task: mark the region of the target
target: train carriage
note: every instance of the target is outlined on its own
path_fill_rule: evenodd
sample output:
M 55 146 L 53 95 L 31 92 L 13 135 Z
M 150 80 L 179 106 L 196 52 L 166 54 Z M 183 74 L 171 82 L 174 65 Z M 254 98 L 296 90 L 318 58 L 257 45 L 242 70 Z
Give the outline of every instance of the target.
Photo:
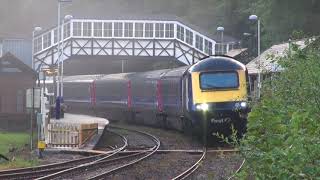
M 232 58 L 223 56 L 210 56 L 193 65 L 178 68 L 136 73 L 127 73 L 95 76 L 91 81 L 85 81 L 85 76 L 79 76 L 77 80 L 64 82 L 66 91 L 65 97 L 67 105 L 72 106 L 71 109 L 77 108 L 85 108 L 85 106 L 97 115 L 105 117 L 111 120 L 116 120 L 123 119 L 129 122 L 138 123 L 182 130 L 189 130 L 196 129 L 201 131 L 204 126 L 208 128 L 208 134 L 210 135 L 216 132 L 225 133 L 229 134 L 232 125 L 241 135 L 246 129 L 247 114 L 249 110 L 247 103 L 248 87 L 247 82 L 248 78 L 246 66 Z M 79 101 L 80 99 L 79 92 L 83 100 L 87 99 L 87 104 Z

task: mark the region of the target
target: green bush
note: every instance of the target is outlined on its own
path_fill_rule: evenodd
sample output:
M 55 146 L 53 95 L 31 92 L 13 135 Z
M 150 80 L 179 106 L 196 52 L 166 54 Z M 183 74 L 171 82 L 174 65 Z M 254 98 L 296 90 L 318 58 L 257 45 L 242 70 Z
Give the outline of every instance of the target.
M 241 178 L 253 177 L 257 179 L 316 179 L 320 177 L 320 57 L 318 49 L 310 49 L 300 50 L 295 47 L 293 52 L 282 58 L 278 59 L 279 64 L 283 67 L 281 73 L 273 75 L 271 79 L 264 81 L 263 96 L 260 102 L 255 105 L 249 115 L 248 124 L 248 132 L 239 147 L 243 156 L 246 158 L 246 164 L 240 174 Z

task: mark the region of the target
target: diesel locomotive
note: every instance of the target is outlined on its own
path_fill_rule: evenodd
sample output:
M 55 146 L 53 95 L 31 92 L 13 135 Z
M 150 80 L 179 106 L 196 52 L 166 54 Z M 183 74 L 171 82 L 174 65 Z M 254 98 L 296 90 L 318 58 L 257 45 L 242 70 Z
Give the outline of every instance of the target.
M 64 102 L 68 107 L 68 111 L 76 113 L 91 114 L 107 118 L 110 120 L 124 120 L 130 123 L 136 123 L 175 129 L 179 130 L 196 132 L 201 131 L 203 127 L 206 127 L 206 132 L 210 135 L 217 132 L 229 134 L 232 126 L 241 134 L 245 132 L 248 112 L 247 96 L 249 87 L 248 82 L 248 73 L 246 67 L 241 63 L 230 57 L 222 56 L 210 56 L 205 58 L 193 65 L 181 67 L 177 68 L 135 73 L 126 73 L 103 75 L 93 75 L 71 76 L 64 78 Z

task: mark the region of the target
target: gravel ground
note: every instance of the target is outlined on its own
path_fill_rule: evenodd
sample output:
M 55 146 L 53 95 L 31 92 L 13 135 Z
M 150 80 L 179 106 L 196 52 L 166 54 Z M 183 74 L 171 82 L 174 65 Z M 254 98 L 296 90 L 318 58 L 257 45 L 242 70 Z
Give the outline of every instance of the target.
M 194 164 L 200 157 L 200 155 L 193 155 L 185 153 L 170 153 L 166 154 L 156 154 L 141 162 L 135 165 L 130 168 L 123 170 L 107 177 L 105 179 L 122 180 L 128 180 L 132 179 L 147 180 L 170 179 L 175 177 L 186 170 Z
M 146 135 L 142 134 L 141 134 L 137 132 L 124 130 L 120 129 L 113 129 L 112 127 L 112 130 L 117 132 L 118 133 L 122 135 L 126 138 L 128 142 L 128 147 L 125 149 L 136 150 L 150 148 L 152 148 L 154 145 L 155 147 L 155 142 L 151 139 L 152 138 Z
M 100 138 L 94 149 L 95 150 L 108 151 L 116 149 L 123 146 L 125 144 L 120 136 L 109 131 L 104 131 L 102 136 Z
M 82 180 L 91 178 L 98 175 L 106 172 L 112 169 L 116 168 L 129 162 L 140 158 L 146 154 L 141 154 L 141 155 L 124 159 L 122 160 L 118 160 L 115 162 L 111 162 L 104 163 L 102 162 L 97 164 L 91 165 L 91 166 L 81 170 L 82 171 L 75 171 L 71 173 L 67 174 L 55 179 L 73 179 Z
M 169 179 L 178 175 L 190 167 L 199 159 L 201 155 L 197 155 L 185 153 L 169 153 L 165 154 L 155 154 L 144 160 L 107 177 L 106 179 L 126 180 L 137 179 Z M 234 154 L 226 154 L 208 153 L 206 158 L 197 171 L 187 179 L 194 179 L 198 180 L 207 179 L 226 179 L 233 174 L 240 165 L 242 161 L 241 156 Z M 196 149 L 202 149 L 202 146 L 198 138 L 193 138 L 177 131 L 134 125 L 120 124 L 116 124 L 123 127 L 147 132 L 155 136 L 161 141 L 161 145 L 160 149 L 183 149 L 187 150 Z M 143 135 L 138 133 L 110 128 L 110 130 L 114 131 L 126 137 L 129 145 L 127 148 L 131 150 L 154 147 L 154 142 Z M 93 168 L 89 168 L 81 173 L 76 173 L 73 175 L 64 176 L 63 178 L 72 179 L 85 179 L 99 174 L 124 163 L 124 161 L 119 161 L 119 162 L 102 166 L 96 166 Z M 110 132 L 106 131 L 102 136 L 95 149 L 98 150 L 110 150 L 122 146 L 122 141 L 120 137 Z M 84 157 L 80 155 L 62 154 L 55 153 L 45 157 L 43 163 L 61 162 L 61 160 L 69 160 Z M 137 157 L 129 159 L 129 160 L 137 159 Z
M 187 136 L 184 134 L 180 132 L 172 130 L 166 130 L 158 128 L 134 125 L 122 124 L 116 124 L 122 127 L 126 127 L 128 128 L 135 129 L 147 132 L 157 137 L 161 142 L 160 150 L 161 149 L 166 149 L 164 150 L 171 149 L 202 149 L 202 146 L 198 138 Z
M 41 159 L 39 159 L 40 164 L 44 165 L 46 164 L 59 163 L 72 160 L 79 159 L 85 157 L 85 156 L 78 154 L 70 154 L 55 152 L 44 152 L 43 158 Z
M 238 169 L 241 164 L 243 160 L 239 155 L 235 154 L 227 154 L 223 155 L 223 154 L 208 153 L 205 160 L 204 161 L 201 165 L 188 179 L 199 180 L 208 180 L 206 179 L 217 180 L 228 179 L 228 177 L 232 176 L 234 172 Z

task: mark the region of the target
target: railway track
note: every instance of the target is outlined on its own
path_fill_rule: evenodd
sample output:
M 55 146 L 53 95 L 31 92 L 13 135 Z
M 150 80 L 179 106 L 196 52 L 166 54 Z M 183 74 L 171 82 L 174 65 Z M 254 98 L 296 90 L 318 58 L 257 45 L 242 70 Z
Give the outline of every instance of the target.
M 174 180 L 181 180 L 186 178 L 190 176 L 193 172 L 197 170 L 201 163 L 205 158 L 207 151 L 206 147 L 204 147 L 203 150 L 202 154 L 198 161 L 192 165 L 192 166 L 180 174 L 173 178 L 171 179 Z
M 117 127 L 112 127 L 107 131 L 110 133 L 117 134 L 123 140 L 123 146 L 115 149 L 109 146 L 107 147 L 103 145 L 96 149 L 98 150 L 84 151 L 93 154 L 99 154 L 88 157 L 75 160 L 30 168 L 19 169 L 4 171 L 0 171 L 0 179 L 36 179 L 34 178 L 43 179 L 113 179 L 115 173 L 134 165 L 155 154 L 182 153 L 191 154 L 191 158 L 187 158 L 190 163 L 184 164 L 185 168 L 184 169 L 179 166 L 180 172 L 177 170 L 166 177 L 174 180 L 190 178 L 190 175 L 194 174 L 205 158 L 208 153 L 234 153 L 239 151 L 231 148 L 215 149 L 184 149 L 159 149 L 160 145 L 160 140 L 156 137 L 148 133 L 136 130 Z M 123 171 L 119 173 L 130 175 L 131 174 Z M 139 135 L 133 136 L 132 132 Z M 110 151 L 103 151 L 104 148 Z M 140 142 L 135 142 L 138 138 Z M 149 158 L 149 160 L 153 161 L 155 160 Z M 233 177 L 227 178 L 232 180 Z M 150 142 L 154 143 L 150 146 Z
M 145 132 L 117 127 L 111 127 L 113 131 L 116 130 L 120 130 L 121 132 L 125 131 L 138 134 L 141 136 L 147 137 L 154 145 L 151 147 L 142 149 L 138 152 L 128 153 L 124 155 L 121 155 L 120 152 L 116 155 L 119 156 L 112 159 L 102 158 L 93 162 L 60 171 L 37 179 L 70 179 L 68 178 L 77 179 L 102 179 L 107 176 L 124 168 L 135 164 L 147 158 L 153 154 L 158 150 L 160 146 L 160 142 L 157 138 L 150 134 Z M 129 139 L 127 148 L 132 149 L 133 145 L 131 144 Z M 127 136 L 127 138 L 131 136 Z
M 126 148 L 128 144 L 126 138 L 120 134 L 114 132 L 110 132 L 120 137 L 123 142 L 123 145 L 116 149 L 110 151 L 106 151 L 105 153 L 87 157 L 60 163 L 56 163 L 45 165 L 34 167 L 9 170 L 0 171 L 0 179 L 32 179 L 44 176 L 71 168 L 76 166 L 80 166 L 84 164 L 98 162 L 105 159 L 109 158 L 120 152 Z

